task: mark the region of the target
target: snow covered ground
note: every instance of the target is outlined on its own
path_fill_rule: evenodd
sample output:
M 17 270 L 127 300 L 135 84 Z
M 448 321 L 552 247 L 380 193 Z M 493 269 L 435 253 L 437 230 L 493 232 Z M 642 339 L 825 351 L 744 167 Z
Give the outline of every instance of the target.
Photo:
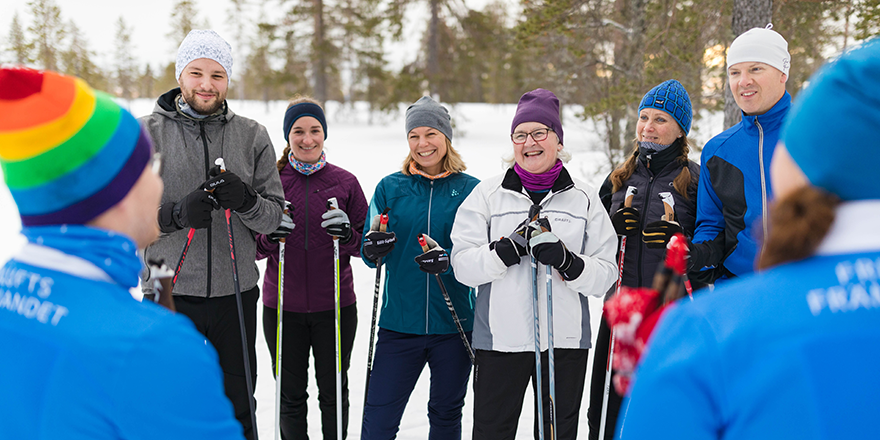
M 358 178 L 369 202 L 376 185 L 381 178 L 398 170 L 408 151 L 403 117 L 406 106 L 401 106 L 400 111 L 390 115 L 370 115 L 365 104 L 359 103 L 353 106 L 327 103 L 328 138 L 325 144 L 328 161 L 353 172 Z M 470 175 L 483 179 L 503 172 L 501 158 L 512 154 L 509 136 L 515 105 L 459 104 L 450 108 L 454 125 L 454 145 L 464 158 Z M 360 431 L 372 306 L 372 295 L 375 272 L 358 260 L 353 262 L 356 292 L 358 296 L 359 322 L 349 378 L 352 396 L 349 438 L 360 438 Z M 593 124 L 575 118 L 577 108 L 565 108 L 563 112 L 566 148 L 574 157 L 567 167 L 573 175 L 598 186 L 610 170 L 605 157 L 599 150 L 602 141 Z M 257 343 L 258 377 L 256 388 L 259 437 L 266 439 L 274 438 L 274 388 L 269 351 L 260 330 Z M 231 101 L 230 106 L 236 113 L 256 120 L 266 126 L 279 155 L 285 144 L 281 129 L 286 102 Z M 427 414 L 429 374 L 425 371 L 419 381 L 403 416 L 398 437 L 403 440 L 427 438 L 429 429 Z M 24 242 L 16 207 L 9 192 L 0 189 L 0 264 L 5 263 Z M 717 114 L 695 122 L 696 129 L 691 134 L 700 146 L 722 128 Z M 312 378 L 309 391 L 309 433 L 312 438 L 321 438 L 320 413 L 317 407 L 317 389 Z M 532 438 L 532 392 L 528 389 L 517 435 L 518 440 Z M 469 438 L 472 426 L 472 391 L 466 397 L 463 421 L 463 438 Z M 587 434 L 587 412 L 590 381 L 588 377 L 582 404 L 579 437 L 585 438 Z M 154 105 L 152 100 L 136 100 L 130 103 L 131 112 L 138 117 L 148 114 Z M 601 310 L 601 300 L 591 298 L 590 307 L 594 339 Z M 259 262 L 262 271 L 265 262 Z

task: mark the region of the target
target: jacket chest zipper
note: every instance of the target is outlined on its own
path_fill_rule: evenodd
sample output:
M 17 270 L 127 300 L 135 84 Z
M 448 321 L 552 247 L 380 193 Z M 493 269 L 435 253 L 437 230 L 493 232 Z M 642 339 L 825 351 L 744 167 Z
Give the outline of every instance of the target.
M 763 144 L 764 136 L 763 129 L 756 116 L 755 123 L 759 131 L 759 149 L 758 153 L 759 157 L 759 162 L 761 186 L 762 202 L 762 217 L 763 237 L 761 245 L 761 252 L 763 252 L 767 236 L 768 238 L 768 202 L 763 153 Z
M 305 229 L 304 234 L 304 251 L 308 253 L 309 245 L 308 239 L 309 235 L 309 201 L 310 193 L 309 189 L 310 185 L 310 176 L 306 175 L 306 179 L 305 196 L 306 197 L 304 205 L 305 205 L 304 221 L 303 221 Z M 306 302 L 306 308 L 307 312 L 311 313 L 310 303 L 308 294 L 304 295 Z M 306 273 L 309 273 L 309 259 L 305 258 L 306 269 Z M 308 277 L 303 277 L 304 280 L 308 280 Z M 306 291 L 309 291 L 308 286 L 306 286 Z
M 649 183 L 648 190 L 645 195 L 645 200 L 640 218 L 640 224 L 642 229 L 644 229 L 647 218 L 647 213 L 649 210 L 649 206 L 655 180 L 654 176 L 649 176 Z M 637 287 L 641 287 L 643 281 L 642 272 L 643 254 L 645 250 L 644 242 L 638 236 L 637 246 L 639 247 L 639 251 L 637 254 Z
M 429 334 L 429 321 L 430 299 L 430 275 L 426 273 L 426 308 L 425 313 L 426 323 L 425 330 L 426 334 Z M 434 187 L 434 181 L 430 179 L 430 185 L 429 200 L 427 216 L 427 233 L 430 237 L 431 231 L 431 219 L 432 203 Z
M 210 298 L 211 294 L 212 264 L 212 226 L 210 223 L 206 231 L 207 235 L 206 245 L 207 243 L 206 288 L 206 297 Z M 199 122 L 200 130 L 200 135 L 203 144 L 205 165 L 205 179 L 209 179 L 210 165 L 209 151 L 206 137 L 205 124 L 204 120 Z

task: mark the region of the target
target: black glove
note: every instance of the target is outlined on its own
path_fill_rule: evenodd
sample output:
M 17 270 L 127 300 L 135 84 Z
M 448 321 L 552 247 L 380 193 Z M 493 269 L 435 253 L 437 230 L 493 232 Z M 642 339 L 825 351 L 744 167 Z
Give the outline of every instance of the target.
M 577 278 L 583 272 L 584 266 L 583 260 L 578 256 L 570 252 L 558 237 L 550 231 L 547 231 L 536 235 L 529 240 L 529 248 L 532 256 L 539 262 L 545 265 L 553 267 L 558 270 L 565 280 L 569 281 Z
M 332 209 L 325 212 L 321 218 L 325 220 L 321 223 L 321 227 L 325 228 L 327 233 L 332 236 L 339 238 L 342 244 L 348 243 L 352 237 L 351 227 L 349 219 L 346 213 L 340 209 Z
M 252 208 L 257 202 L 257 197 L 256 193 L 252 187 L 241 180 L 239 176 L 229 171 L 220 172 L 220 166 L 215 166 L 209 173 L 212 177 L 204 183 L 203 187 L 207 190 L 213 190 L 213 193 L 217 200 L 223 208 L 233 210 L 239 212 L 245 212 Z
M 213 195 L 201 189 L 197 189 L 186 196 L 178 202 L 167 202 L 160 207 L 159 216 L 159 221 L 161 232 L 172 232 L 181 229 L 187 228 L 202 229 L 210 226 L 212 217 L 212 211 L 220 207 L 219 203 Z
M 683 228 L 676 222 L 670 222 L 661 220 L 647 224 L 642 233 L 642 241 L 646 244 L 648 248 L 665 248 L 671 237 L 676 233 L 681 233 Z
M 293 230 L 295 226 L 291 218 L 288 214 L 284 213 L 280 224 L 276 230 L 266 236 L 269 241 L 274 243 L 278 243 L 282 239 L 287 237 Z
M 424 272 L 431 274 L 441 274 L 445 272 L 449 269 L 449 256 L 446 250 L 440 247 L 438 243 L 427 235 L 423 235 L 429 250 L 415 257 L 415 261 L 419 264 L 419 268 Z
M 520 263 L 523 256 L 528 255 L 527 249 L 528 237 L 529 236 L 528 229 L 529 219 L 525 219 L 508 237 L 503 237 L 495 242 L 490 243 L 490 250 L 495 251 L 496 253 L 508 268 L 509 267 Z
M 628 236 L 633 236 L 638 234 L 639 228 L 639 212 L 635 208 L 629 207 L 624 207 L 611 215 L 611 220 L 617 234 L 617 235 Z

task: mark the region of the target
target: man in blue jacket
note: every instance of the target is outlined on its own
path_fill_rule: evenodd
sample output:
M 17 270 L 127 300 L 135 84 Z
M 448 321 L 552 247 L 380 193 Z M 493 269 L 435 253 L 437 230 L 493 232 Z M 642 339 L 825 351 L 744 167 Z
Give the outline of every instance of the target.
M 1 68 L 0 73 L 0 158 L 4 179 L 18 207 L 27 243 L 0 271 L 0 439 L 243 439 L 242 429 L 223 390 L 223 378 L 214 348 L 198 333 L 188 319 L 153 304 L 136 301 L 128 290 L 137 286 L 141 263 L 136 251 L 158 238 L 157 212 L 163 189 L 150 139 L 130 113 L 118 106 L 110 95 L 94 91 L 82 80 L 54 73 L 21 68 Z
M 772 188 L 769 178 L 769 166 L 783 120 L 789 110 L 791 99 L 785 88 L 790 62 L 786 40 L 768 24 L 767 28 L 754 28 L 737 37 L 730 46 L 727 58 L 727 68 L 730 87 L 736 102 L 743 114 L 741 122 L 716 136 L 707 143 L 702 152 L 698 192 L 696 229 L 690 249 L 689 275 L 699 286 L 753 272 L 755 258 L 759 250 L 761 237 L 766 236 L 766 218 L 768 202 L 772 196 Z
M 880 186 L 876 185 L 880 146 L 875 134 L 880 121 L 880 39 L 874 38 L 843 54 L 811 78 L 809 85 L 795 100 L 772 161 L 776 200 L 771 208 L 770 231 L 759 264 L 760 272 L 721 285 L 714 293 L 679 302 L 661 318 L 636 375 L 631 397 L 623 404 L 628 416 L 616 431 L 620 439 L 757 440 L 768 439 L 880 439 L 880 426 L 875 419 L 880 403 L 880 377 L 877 373 L 880 339 L 880 231 L 876 226 L 880 211 Z M 838 151 L 827 151 L 832 144 Z

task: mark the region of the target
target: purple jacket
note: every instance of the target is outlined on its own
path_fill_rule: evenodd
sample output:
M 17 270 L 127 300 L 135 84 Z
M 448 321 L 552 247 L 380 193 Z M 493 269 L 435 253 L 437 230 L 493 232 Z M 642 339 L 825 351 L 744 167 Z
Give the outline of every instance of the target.
M 280 175 L 286 200 L 291 203 L 291 216 L 296 227 L 286 240 L 285 255 L 284 310 L 301 313 L 321 312 L 334 309 L 333 240 L 321 226 L 322 214 L 326 211 L 328 198 L 336 197 L 340 209 L 346 212 L 351 223 L 352 239 L 346 244 L 340 244 L 340 306 L 344 307 L 355 303 L 356 299 L 354 291 L 350 257 L 360 257 L 359 249 L 368 206 L 360 185 L 355 176 L 342 168 L 328 163 L 325 167 L 309 176 L 302 175 L 288 164 L 281 170 Z M 263 285 L 263 304 L 277 310 L 279 244 L 270 242 L 264 235 L 257 235 L 257 259 L 268 258 Z

